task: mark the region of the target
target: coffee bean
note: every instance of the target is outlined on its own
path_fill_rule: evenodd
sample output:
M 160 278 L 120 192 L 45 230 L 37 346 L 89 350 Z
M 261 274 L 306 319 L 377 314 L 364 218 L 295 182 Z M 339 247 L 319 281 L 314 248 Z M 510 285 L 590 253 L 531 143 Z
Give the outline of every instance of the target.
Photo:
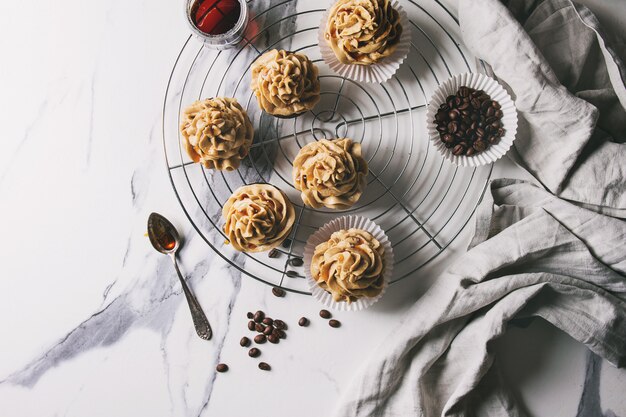
M 282 247 L 288 249 L 292 246 L 291 245 L 292 241 L 289 239 L 285 239 L 282 244 Z
M 217 372 L 224 373 L 222 372 L 227 372 L 229 368 L 228 365 L 224 364 L 225 363 L 221 363 L 216 366 L 216 368 Z
M 437 122 L 442 122 L 446 121 L 448 117 L 447 113 L 443 112 L 441 110 L 436 113 L 435 118 Z
M 494 101 L 491 102 L 492 107 L 496 109 L 497 110 L 501 108 L 501 106 L 498 102 Z
M 298 273 L 296 271 L 290 270 L 286 272 L 286 276 L 292 278 L 298 277 Z
M 252 312 L 247 312 L 247 318 L 249 319 L 253 319 L 254 316 Z
M 497 132 L 497 136 L 500 137 L 504 136 L 505 132 L 506 131 L 502 128 L 499 128 Z
M 273 344 L 275 344 L 279 343 L 280 339 L 280 338 L 276 335 L 273 334 L 268 336 L 268 341 Z
M 454 141 L 454 137 L 450 134 L 449 133 L 442 135 L 441 138 L 444 143 L 453 143 Z
M 489 136 L 488 140 L 490 144 L 496 144 L 498 143 L 500 139 L 499 137 L 495 135 L 490 135 L 492 136 Z
M 261 352 L 258 348 L 254 347 L 250 349 L 248 353 L 249 356 L 254 358 L 258 357 L 261 353 Z
M 452 151 L 453 155 L 457 156 L 463 154 L 465 151 L 466 150 L 464 146 L 459 144 L 455 146 Z
M 273 323 L 273 319 L 269 317 L 267 317 L 263 319 L 262 323 L 268 326 L 271 326 Z
M 481 152 L 487 149 L 488 145 L 489 144 L 485 141 L 481 139 L 482 140 L 477 140 L 477 141 L 473 143 L 473 149 L 478 152 Z
M 265 316 L 264 312 L 259 310 L 255 313 L 253 318 L 256 323 L 261 323 Z
M 471 156 L 476 152 L 474 148 L 473 147 L 469 147 L 469 149 L 468 147 L 465 153 L 466 156 Z
M 475 109 L 480 109 L 481 106 L 481 102 L 477 98 L 473 98 L 471 101 L 471 106 Z
M 499 118 L 503 117 L 503 112 L 501 110 L 496 110 L 495 115 L 495 116 Z
M 285 293 L 285 291 L 281 288 L 277 287 L 274 287 L 272 290 L 273 295 L 277 297 L 284 297 Z
M 490 117 L 495 115 L 495 111 L 496 111 L 493 107 L 489 107 L 485 113 L 487 117 Z
M 458 95 L 461 97 L 468 97 L 470 93 L 470 89 L 467 87 L 465 86 L 461 86 L 458 91 Z
M 273 333 L 274 327 L 272 326 L 267 326 L 263 331 L 262 333 L 267 336 L 268 336 Z
M 285 322 L 281 320 L 277 319 L 275 320 L 274 321 L 274 327 L 277 329 L 282 330 L 287 328 L 287 326 Z
M 281 339 L 286 339 L 286 332 L 282 330 L 278 329 L 276 329 L 277 333 L 276 331 L 277 338 L 278 337 Z
M 309 322 L 309 320 L 305 317 L 301 317 L 298 322 L 299 326 L 304 327 L 308 326 Z
M 460 115 L 460 114 L 459 110 L 455 109 L 453 110 L 451 110 L 448 114 L 448 118 L 451 120 L 456 120 Z
M 448 128 L 448 132 L 453 133 L 455 133 L 458 129 L 458 124 L 455 122 L 453 121 L 449 123 L 447 127 Z
M 241 338 L 240 342 L 240 346 L 244 347 L 248 347 L 250 344 L 250 340 L 249 338 L 244 336 L 244 337 Z
M 248 329 L 252 331 L 256 330 L 255 329 L 256 323 L 252 320 L 248 322 Z
M 264 362 L 260 362 L 258 365 L 259 369 L 266 371 L 267 371 L 271 370 L 271 366 L 268 364 Z
M 261 333 L 263 332 L 265 328 L 262 324 L 256 322 L 254 331 Z
M 304 263 L 303 259 L 298 257 L 295 257 L 290 260 L 290 264 L 295 267 L 299 267 L 303 265 Z
M 328 310 L 322 309 L 319 313 L 320 317 L 327 319 L 331 318 L 332 315 L 331 314 Z
M 265 335 L 263 334 L 258 334 L 258 335 L 254 337 L 254 342 L 258 344 L 262 344 L 266 342 L 267 339 Z
M 275 248 L 273 248 L 273 249 L 269 251 L 268 256 L 270 258 L 277 258 L 280 254 L 280 252 Z
M 341 325 L 340 321 L 333 319 L 329 320 L 329 326 L 334 327 L 332 328 L 337 328 L 341 326 Z

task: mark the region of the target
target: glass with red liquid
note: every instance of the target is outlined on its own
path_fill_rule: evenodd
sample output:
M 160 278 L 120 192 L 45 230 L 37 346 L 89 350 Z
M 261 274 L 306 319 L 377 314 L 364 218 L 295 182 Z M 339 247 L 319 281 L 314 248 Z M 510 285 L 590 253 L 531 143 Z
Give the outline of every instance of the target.
M 237 45 L 242 39 L 248 24 L 248 8 L 245 0 L 185 0 L 185 9 L 187 21 L 193 33 L 204 42 L 206 46 L 217 49 L 224 49 L 231 48 Z

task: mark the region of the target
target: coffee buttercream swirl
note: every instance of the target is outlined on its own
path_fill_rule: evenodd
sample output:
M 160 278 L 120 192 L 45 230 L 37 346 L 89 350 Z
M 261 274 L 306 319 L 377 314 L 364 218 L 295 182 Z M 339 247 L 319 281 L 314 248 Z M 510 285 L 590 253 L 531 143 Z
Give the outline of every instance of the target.
M 259 252 L 269 250 L 280 245 L 282 241 L 286 239 L 292 229 L 295 219 L 295 211 L 293 205 L 282 191 L 269 184 L 254 184 L 241 187 L 234 192 L 223 207 L 222 212 L 225 222 L 223 230 L 229 242 L 235 249 L 245 252 Z
M 246 112 L 234 98 L 218 97 L 195 102 L 185 109 L 183 113 L 180 128 L 184 145 L 188 154 L 193 161 L 202 163 L 206 167 L 212 169 L 231 171 L 238 168 L 242 159 L 248 155 L 254 132 L 252 124 Z

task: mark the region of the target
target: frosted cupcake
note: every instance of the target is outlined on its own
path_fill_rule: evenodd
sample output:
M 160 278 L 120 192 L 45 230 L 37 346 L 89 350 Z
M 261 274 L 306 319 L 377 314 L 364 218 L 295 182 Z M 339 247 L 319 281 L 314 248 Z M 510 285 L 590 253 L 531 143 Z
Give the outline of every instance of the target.
M 353 65 L 370 65 L 375 64 L 394 53 L 401 37 L 403 29 L 400 23 L 400 15 L 392 6 L 388 0 L 339 0 L 333 5 L 328 14 L 324 35 L 325 39 L 332 49 L 336 57 L 342 64 Z
M 240 187 L 234 192 L 223 207 L 222 214 L 225 220 L 223 230 L 230 244 L 236 249 L 243 252 L 260 252 L 269 250 L 278 246 L 287 238 L 295 222 L 295 211 L 293 205 L 282 191 L 269 184 L 253 184 Z
M 247 114 L 234 98 L 218 97 L 194 102 L 183 111 L 180 129 L 184 146 L 190 158 L 195 162 L 199 162 L 209 169 L 232 171 L 238 168 L 242 159 L 247 156 L 253 139 L 254 132 L 252 124 Z
M 325 207 L 335 209 L 347 209 L 354 205 L 360 198 L 366 185 L 366 177 L 368 170 L 368 165 L 361 153 L 361 145 L 347 138 L 339 138 L 331 140 L 325 139 L 307 144 L 300 150 L 293 163 L 293 179 L 295 188 L 300 191 L 303 202 L 308 206 L 315 208 Z
M 252 76 L 251 87 L 262 110 L 272 115 L 282 117 L 289 117 L 296 116 L 312 109 L 320 101 L 320 86 L 317 67 L 306 55 L 299 53 L 294 53 L 283 50 L 271 50 L 260 56 L 251 66 Z
M 381 294 L 385 285 L 385 250 L 379 241 L 367 231 L 355 228 L 339 230 L 333 233 L 328 240 L 316 246 L 310 265 L 310 272 L 313 279 L 320 287 L 332 295 L 333 301 L 351 303 L 363 298 L 374 298 Z

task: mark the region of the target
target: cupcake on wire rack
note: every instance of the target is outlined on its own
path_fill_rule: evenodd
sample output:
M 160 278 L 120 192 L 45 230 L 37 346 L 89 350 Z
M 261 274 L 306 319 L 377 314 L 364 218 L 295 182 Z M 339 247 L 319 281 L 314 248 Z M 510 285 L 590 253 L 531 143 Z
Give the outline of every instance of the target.
M 338 218 L 329 222 L 310 236 L 305 246 L 304 257 L 305 274 L 309 288 L 316 299 L 326 306 L 338 310 L 355 311 L 364 309 L 372 305 L 382 297 L 392 275 L 393 263 L 393 254 L 391 244 L 383 229 L 367 218 L 352 215 Z
M 397 2 L 392 3 L 388 0 L 338 0 L 323 16 L 318 34 L 318 40 L 323 60 L 339 75 L 361 82 L 371 82 L 382 83 L 393 76 L 407 56 L 410 45 L 410 34 L 406 14 Z

